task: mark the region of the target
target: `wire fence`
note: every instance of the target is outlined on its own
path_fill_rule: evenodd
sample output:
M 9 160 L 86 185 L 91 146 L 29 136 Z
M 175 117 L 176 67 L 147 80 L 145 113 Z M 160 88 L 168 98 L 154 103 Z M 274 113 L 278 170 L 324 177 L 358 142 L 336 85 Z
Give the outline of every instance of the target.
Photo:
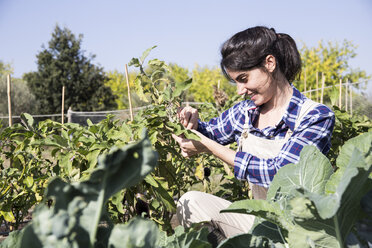
M 359 93 L 370 94 L 370 97 L 372 97 L 372 80 L 367 80 L 358 82 L 349 83 L 351 82 L 341 83 L 341 81 L 339 85 L 328 86 L 324 86 L 316 89 L 312 89 L 301 92 L 307 96 L 307 97 L 319 102 L 323 103 L 323 96 L 325 91 L 331 89 L 335 90 L 336 88 L 338 91 L 338 101 L 337 105 L 341 108 L 343 108 L 352 114 L 353 112 L 353 93 Z M 103 120 L 110 114 L 122 120 L 126 120 L 130 118 L 130 109 L 106 111 L 73 111 L 72 109 L 68 109 L 67 113 L 53 114 L 30 114 L 35 118 L 44 118 L 42 119 L 50 118 L 63 119 L 70 123 L 78 123 L 82 125 L 87 125 L 87 119 L 91 119 L 92 123 L 97 123 Z M 0 120 L 5 120 L 10 118 L 16 122 L 20 122 L 20 116 L 18 115 L 9 117 L 4 115 L 0 116 Z M 199 102 L 183 102 L 182 105 L 200 105 L 205 103 Z M 140 107 L 133 108 L 133 113 L 137 113 L 137 112 L 151 106 L 144 106 Z M 355 87 L 355 86 L 363 85 L 364 83 L 364 87 Z M 361 90 L 361 88 L 364 88 L 368 90 Z M 367 93 L 369 89 L 370 93 Z

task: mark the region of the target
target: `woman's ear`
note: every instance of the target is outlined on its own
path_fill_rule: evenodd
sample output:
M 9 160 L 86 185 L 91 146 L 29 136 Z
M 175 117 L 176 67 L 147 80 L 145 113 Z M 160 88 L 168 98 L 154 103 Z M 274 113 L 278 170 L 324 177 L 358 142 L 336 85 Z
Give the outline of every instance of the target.
M 272 55 L 267 55 L 265 61 L 265 66 L 268 71 L 272 73 L 275 70 L 276 66 L 276 58 Z

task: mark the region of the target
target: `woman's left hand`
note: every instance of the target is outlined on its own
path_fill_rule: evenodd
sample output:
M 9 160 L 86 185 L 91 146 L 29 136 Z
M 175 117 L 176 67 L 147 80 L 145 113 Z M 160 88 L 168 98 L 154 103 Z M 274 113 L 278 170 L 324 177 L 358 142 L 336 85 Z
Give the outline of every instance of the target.
M 193 132 L 201 138 L 200 142 L 195 140 L 189 139 L 187 139 L 183 137 L 172 134 L 172 136 L 177 142 L 180 146 L 181 150 L 181 155 L 185 157 L 190 157 L 197 154 L 204 152 L 208 152 L 208 151 L 207 147 L 203 144 L 203 141 L 208 138 L 203 135 L 199 132 L 195 130 L 190 130 Z

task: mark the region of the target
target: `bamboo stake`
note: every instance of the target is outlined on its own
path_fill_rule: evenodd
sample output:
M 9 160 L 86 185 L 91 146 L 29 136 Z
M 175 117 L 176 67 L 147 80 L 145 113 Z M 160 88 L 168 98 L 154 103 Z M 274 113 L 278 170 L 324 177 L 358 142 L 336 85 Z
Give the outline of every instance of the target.
M 318 88 L 319 90 L 318 77 L 318 70 L 316 73 L 316 101 L 319 102 L 319 93 Z
M 305 68 L 304 75 L 304 92 L 306 92 L 306 87 L 307 89 L 306 84 L 306 79 L 307 81 L 306 74 L 306 70 Z
M 322 81 L 321 96 L 321 101 L 319 102 L 323 103 L 324 88 L 325 86 L 325 77 L 323 71 L 322 73 Z
M 345 111 L 348 111 L 348 82 L 347 80 L 345 87 Z
M 313 98 L 312 97 L 312 87 L 310 85 L 310 89 L 309 94 L 310 92 L 309 99 Z
M 339 107 L 341 110 L 342 102 L 342 79 L 340 79 L 339 90 Z
M 352 96 L 352 86 L 353 85 L 349 84 L 350 98 L 350 115 L 353 115 L 353 111 Z
M 128 98 L 129 102 L 130 114 L 131 121 L 135 120 L 134 119 L 133 114 L 132 104 L 130 92 L 129 78 L 127 64 L 125 64 L 125 72 L 127 85 L 128 91 Z
M 7 76 L 7 90 L 8 102 L 8 106 L 9 122 L 9 126 L 12 126 L 12 116 L 11 99 L 11 76 L 9 73 Z
M 62 89 L 62 102 L 61 117 L 62 118 L 61 122 L 62 126 L 64 123 L 64 106 L 65 96 L 64 98 L 65 94 L 65 86 L 63 86 Z

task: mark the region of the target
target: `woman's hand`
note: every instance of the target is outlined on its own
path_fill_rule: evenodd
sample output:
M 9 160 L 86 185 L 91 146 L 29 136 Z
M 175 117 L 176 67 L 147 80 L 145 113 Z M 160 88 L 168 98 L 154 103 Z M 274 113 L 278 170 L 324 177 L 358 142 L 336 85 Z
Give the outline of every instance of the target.
M 203 135 L 197 131 L 196 130 L 192 130 L 195 134 L 199 136 L 201 139 L 200 141 L 193 140 L 191 139 L 187 139 L 183 137 L 172 134 L 172 137 L 176 140 L 179 145 L 181 149 L 181 155 L 185 157 L 190 157 L 197 154 L 204 152 L 208 152 L 209 151 L 203 142 L 208 138 Z
M 198 118 L 199 120 L 198 110 L 189 106 L 182 108 L 179 109 L 177 114 L 181 124 L 186 128 L 188 129 L 192 129 L 197 130 L 198 126 Z

